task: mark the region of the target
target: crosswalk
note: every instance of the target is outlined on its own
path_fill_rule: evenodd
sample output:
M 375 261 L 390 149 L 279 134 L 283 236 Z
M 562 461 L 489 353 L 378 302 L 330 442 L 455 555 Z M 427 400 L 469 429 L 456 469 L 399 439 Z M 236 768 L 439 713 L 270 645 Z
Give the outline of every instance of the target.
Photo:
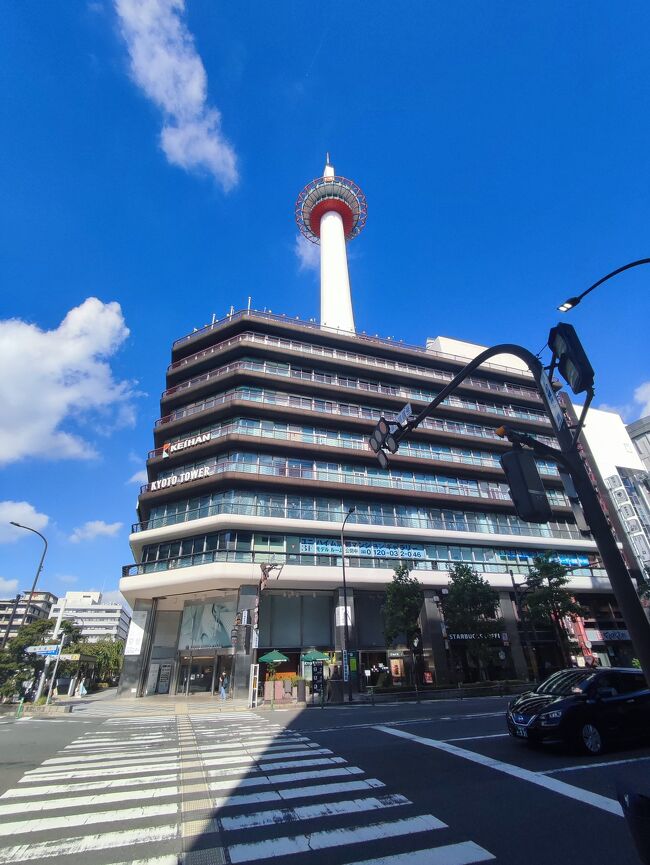
M 234 711 L 169 717 L 109 718 L 100 727 L 89 730 L 21 778 L 17 785 L 0 796 L 0 863 L 27 863 L 31 865 L 72 856 L 89 865 L 201 865 L 205 863 L 263 863 L 306 865 L 462 865 L 494 860 L 494 856 L 471 840 L 452 841 L 450 827 L 436 816 L 422 811 L 407 798 L 307 736 L 249 712 Z

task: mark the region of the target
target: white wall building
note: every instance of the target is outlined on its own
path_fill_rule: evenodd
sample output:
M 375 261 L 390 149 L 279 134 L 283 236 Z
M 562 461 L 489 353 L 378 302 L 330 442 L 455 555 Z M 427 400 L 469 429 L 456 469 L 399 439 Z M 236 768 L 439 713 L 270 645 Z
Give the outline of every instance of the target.
M 613 412 L 589 408 L 584 429 L 584 435 L 596 465 L 608 490 L 610 499 L 633 551 L 639 568 L 642 574 L 650 569 L 650 477 L 621 417 Z
M 64 598 L 60 599 L 52 608 L 50 612 L 50 618 L 58 618 L 61 609 L 63 609 L 62 617 L 81 627 L 83 639 L 93 642 L 109 639 L 125 641 L 131 618 L 125 607 L 117 603 L 102 603 L 102 596 L 100 592 L 67 592 Z

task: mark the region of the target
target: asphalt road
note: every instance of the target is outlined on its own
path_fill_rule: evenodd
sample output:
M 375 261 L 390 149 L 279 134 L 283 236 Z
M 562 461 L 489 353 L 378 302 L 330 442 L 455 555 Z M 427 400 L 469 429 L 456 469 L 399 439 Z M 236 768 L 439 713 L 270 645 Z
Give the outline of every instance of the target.
M 504 721 L 505 697 L 431 703 L 215 713 L 208 705 L 190 704 L 189 713 L 143 713 L 98 715 L 0 722 L 0 863 L 65 861 L 71 865 L 164 865 L 241 862 L 305 865 L 458 865 L 484 861 L 532 865 L 588 863 L 594 865 L 639 865 L 616 796 L 619 786 L 650 793 L 650 747 L 621 749 L 594 759 L 572 754 L 557 746 L 532 749 L 506 735 Z

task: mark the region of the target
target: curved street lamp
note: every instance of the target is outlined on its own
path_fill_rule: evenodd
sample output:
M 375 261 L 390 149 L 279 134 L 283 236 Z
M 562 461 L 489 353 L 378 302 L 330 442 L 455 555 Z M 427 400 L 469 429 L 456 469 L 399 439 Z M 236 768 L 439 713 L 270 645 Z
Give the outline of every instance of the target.
M 31 603 L 43 565 L 48 545 L 47 539 L 39 532 L 35 529 L 10 520 L 11 525 L 27 530 L 36 534 L 44 541 L 44 548 L 29 595 L 25 608 L 21 624 L 21 628 L 25 623 Z
M 611 278 L 629 269 L 646 264 L 650 264 L 650 258 L 644 258 L 627 264 L 611 272 L 596 282 L 579 295 L 568 299 L 556 308 L 561 312 L 567 312 L 579 304 L 584 297 L 600 285 Z
M 344 650 L 347 654 L 348 658 L 348 702 L 352 702 L 352 682 L 349 667 L 349 636 L 348 615 L 347 592 L 345 563 L 344 530 L 347 522 L 349 518 L 356 510 L 355 506 L 351 506 L 343 521 L 341 528 L 342 571 L 343 583 L 344 609 Z M 345 664 L 343 664 L 343 671 L 345 674 Z

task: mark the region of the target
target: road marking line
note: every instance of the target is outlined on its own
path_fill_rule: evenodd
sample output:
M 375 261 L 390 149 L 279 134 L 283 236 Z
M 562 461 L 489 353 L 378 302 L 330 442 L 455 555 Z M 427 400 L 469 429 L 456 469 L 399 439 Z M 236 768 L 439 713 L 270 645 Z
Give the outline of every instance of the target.
M 406 857 L 409 865 L 470 865 L 496 859 L 493 855 L 483 848 L 473 842 L 469 841 L 440 847 L 410 852 L 406 856 L 399 854 L 356 862 L 352 865 L 403 865 Z
M 579 771 L 587 769 L 607 767 L 639 762 L 650 760 L 650 756 L 645 756 L 619 760 L 585 764 L 576 765 L 557 769 L 543 771 L 538 774 L 543 775 L 547 775 L 557 773 L 575 771 Z
M 119 765 L 120 762 L 133 762 L 133 755 L 127 755 L 119 753 L 114 754 L 100 755 L 80 755 L 51 758 L 45 761 L 40 765 L 53 769 L 59 768 L 64 769 L 69 765 L 83 766 L 88 764 L 99 763 L 102 765 Z M 178 748 L 170 748 L 153 752 L 160 757 L 169 760 L 171 756 L 178 753 Z M 147 759 L 148 762 L 156 757 L 152 756 Z
M 151 858 L 124 861 L 119 863 L 110 863 L 110 865 L 178 865 L 178 854 L 168 854 Z
M 405 797 L 400 795 L 392 794 L 381 797 L 372 797 L 288 808 L 267 810 L 241 816 L 221 818 L 221 826 L 228 831 L 272 825 L 353 813 L 358 813 L 413 804 Z
M 142 806 L 138 808 L 121 809 L 105 812 L 93 812 L 37 819 L 31 819 L 0 824 L 0 836 L 46 831 L 54 829 L 64 829 L 82 826 L 88 826 L 99 823 L 114 822 L 173 815 L 178 813 L 178 803 L 169 803 L 160 805 L 148 806 Z
M 134 790 L 83 796 L 76 796 L 63 799 L 44 800 L 39 802 L 29 802 L 29 812 L 64 809 L 64 808 L 90 806 L 141 799 L 145 796 L 147 800 L 156 799 L 177 795 L 180 790 L 175 786 L 165 787 L 149 790 L 145 793 L 140 790 Z M 27 805 L 23 802 L 16 802 L 0 806 L 0 815 L 7 814 L 24 813 Z
M 383 781 L 372 779 L 309 786 L 300 788 L 289 788 L 285 790 L 271 791 L 264 791 L 257 793 L 220 797 L 215 797 L 213 801 L 214 807 L 219 809 L 239 805 L 254 804 L 258 802 L 283 801 L 299 798 L 313 798 L 337 793 L 353 792 L 384 787 Z
M 11 798 L 20 798 L 51 795 L 57 795 L 95 789 L 104 790 L 119 787 L 139 787 L 176 781 L 177 773 L 155 776 L 144 779 L 136 778 L 112 780 L 108 781 L 101 777 L 94 781 L 75 784 L 52 785 L 23 788 L 15 788 L 7 791 L 1 795 L 0 799 Z M 148 790 L 144 790 L 140 793 L 143 797 L 148 795 Z
M 259 842 L 233 845 L 228 850 L 232 864 L 299 853 L 308 853 L 314 850 L 321 850 L 344 845 L 400 836 L 437 829 L 446 828 L 446 824 L 431 815 L 422 815 L 397 821 L 376 823 L 353 828 L 328 830 L 290 837 L 278 838 Z
M 35 859 L 78 854 L 103 849 L 128 846 L 135 844 L 152 843 L 177 838 L 178 828 L 175 824 L 166 826 L 152 827 L 142 827 L 137 829 L 70 838 L 57 841 L 49 841 L 33 844 L 23 844 L 0 849 L 0 861 L 3 865 Z
M 285 763 L 261 764 L 254 768 L 250 766 L 236 766 L 225 769 L 212 769 L 206 773 L 212 778 L 248 777 L 263 772 L 273 772 L 280 769 L 292 768 L 309 766 L 338 765 L 344 764 L 347 762 L 342 758 L 333 757 L 310 760 L 292 760 Z M 273 778 L 280 777 L 289 777 L 284 775 L 272 775 Z M 306 773 L 309 774 L 323 774 L 323 769 L 315 773 Z M 348 771 L 362 771 L 350 768 Z
M 470 741 L 479 740 L 497 738 L 507 737 L 511 734 L 507 733 L 500 733 L 496 734 L 492 734 L 477 736 L 462 737 L 449 739 L 443 741 L 450 742 Z
M 425 746 L 437 749 L 531 783 L 620 817 L 623 813 L 621 805 L 615 800 L 543 775 L 456 746 L 447 742 L 421 737 L 406 731 L 397 730 L 384 726 L 379 725 L 374 728 L 388 734 L 416 742 Z
M 158 771 L 163 771 L 178 770 L 179 765 L 178 760 L 155 766 L 150 769 L 145 767 L 135 767 L 109 768 L 99 774 L 96 769 L 85 771 L 75 771 L 46 774 L 42 774 L 26 776 L 20 779 L 18 783 L 40 782 L 45 780 L 52 781 L 80 778 L 94 778 L 100 775 L 106 776 L 125 775 L 144 775 Z
M 344 767 L 336 769 L 322 770 L 294 773 L 285 775 L 271 776 L 262 775 L 257 778 L 253 777 L 241 776 L 230 778 L 223 781 L 209 781 L 208 788 L 212 791 L 228 792 L 236 790 L 242 787 L 256 787 L 273 785 L 301 780 L 347 776 L 351 774 L 363 774 L 363 770 L 352 767 Z

